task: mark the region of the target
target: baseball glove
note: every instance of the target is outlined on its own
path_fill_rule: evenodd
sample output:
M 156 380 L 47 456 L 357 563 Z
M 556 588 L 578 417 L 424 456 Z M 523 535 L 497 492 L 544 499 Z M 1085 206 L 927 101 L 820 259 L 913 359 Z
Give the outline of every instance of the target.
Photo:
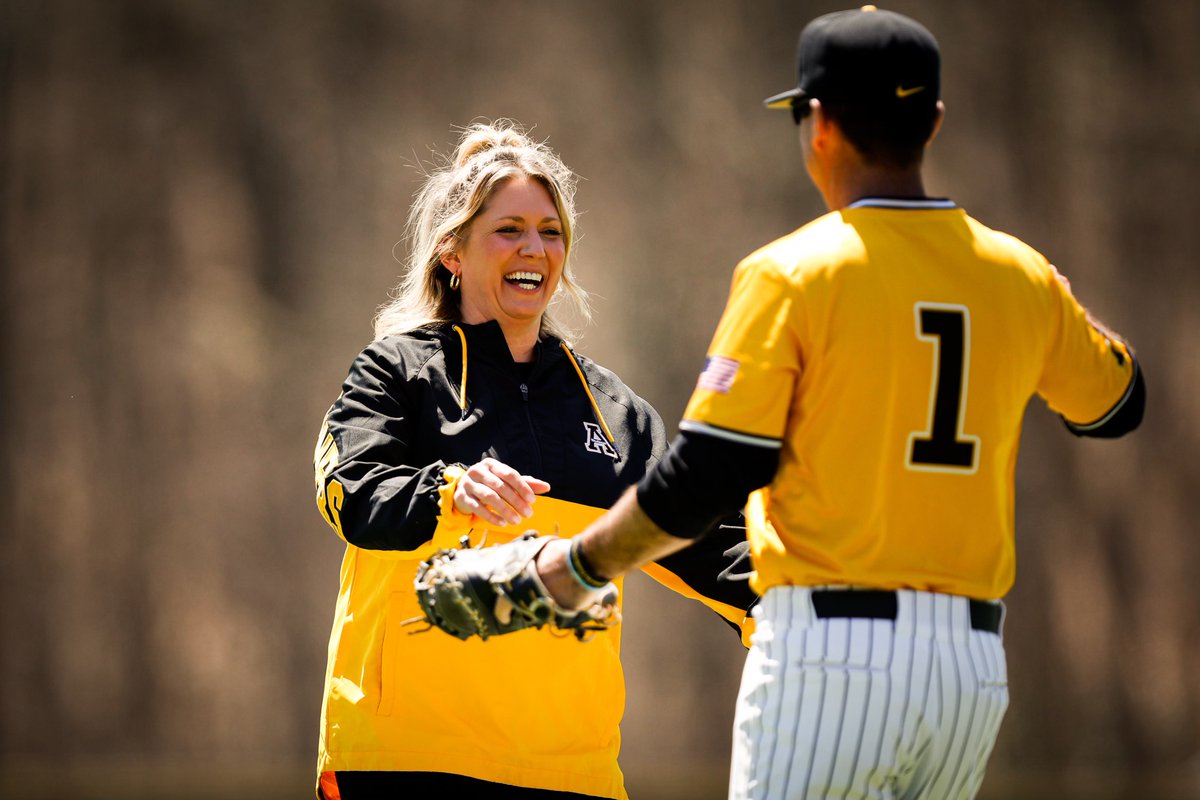
M 461 548 L 439 550 L 419 565 L 414 582 L 417 598 L 427 623 L 463 640 L 477 635 L 482 639 L 530 628 L 550 627 L 573 633 L 580 640 L 586 640 L 596 632 L 606 630 L 619 622 L 616 587 L 611 584 L 597 592 L 594 602 L 582 610 L 563 609 L 555 603 L 539 577 L 535 564 L 536 556 L 552 538 L 530 532 L 508 543 L 487 547 L 470 547 L 465 536 Z

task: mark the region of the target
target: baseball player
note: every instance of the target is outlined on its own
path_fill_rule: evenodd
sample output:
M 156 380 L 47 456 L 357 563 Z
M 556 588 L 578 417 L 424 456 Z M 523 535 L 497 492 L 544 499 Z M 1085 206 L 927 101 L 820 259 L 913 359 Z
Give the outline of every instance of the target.
M 1001 602 L 1014 580 L 1013 480 L 1023 413 L 1032 395 L 1039 395 L 1076 436 L 1117 437 L 1136 429 L 1142 418 L 1146 388 L 1131 346 L 1093 319 L 1046 257 L 1010 235 L 987 228 L 950 200 L 925 195 L 921 159 L 942 121 L 939 48 L 929 31 L 911 18 L 868 6 L 818 17 L 799 35 L 796 87 L 765 101 L 769 108 L 790 110 L 797 125 L 805 167 L 830 212 L 749 255 L 736 267 L 730 296 L 676 438 L 665 457 L 604 516 L 572 539 L 549 539 L 533 563 L 551 598 L 565 608 L 580 608 L 607 581 L 691 542 L 720 514 L 744 506 L 756 589 L 762 598 L 736 704 L 730 798 L 972 798 L 977 792 L 1008 702 Z

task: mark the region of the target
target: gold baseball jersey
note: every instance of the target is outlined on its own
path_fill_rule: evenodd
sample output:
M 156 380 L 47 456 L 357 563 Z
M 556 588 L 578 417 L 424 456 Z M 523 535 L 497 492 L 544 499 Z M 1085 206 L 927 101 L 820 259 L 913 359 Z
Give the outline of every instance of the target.
M 1101 423 L 1132 387 L 1136 365 L 1126 347 L 1094 326 L 1065 281 L 1041 254 L 1012 236 L 989 229 L 947 200 L 864 200 L 821 217 L 746 257 L 736 268 L 729 300 L 710 347 L 707 362 L 684 414 L 681 429 L 781 450 L 774 482 L 751 494 L 745 512 L 755 571 L 751 586 L 761 594 L 774 585 L 839 585 L 918 589 L 993 600 L 1006 594 L 1014 580 L 1014 475 L 1023 415 L 1034 393 L 1072 424 Z

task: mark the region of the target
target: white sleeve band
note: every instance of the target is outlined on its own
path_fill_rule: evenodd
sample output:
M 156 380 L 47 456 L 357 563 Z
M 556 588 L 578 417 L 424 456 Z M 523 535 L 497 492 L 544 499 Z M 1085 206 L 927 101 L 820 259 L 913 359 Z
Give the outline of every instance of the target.
M 679 430 L 714 437 L 737 443 L 772 449 L 781 449 L 782 443 L 781 439 L 751 435 L 694 421 L 684 420 L 679 423 Z

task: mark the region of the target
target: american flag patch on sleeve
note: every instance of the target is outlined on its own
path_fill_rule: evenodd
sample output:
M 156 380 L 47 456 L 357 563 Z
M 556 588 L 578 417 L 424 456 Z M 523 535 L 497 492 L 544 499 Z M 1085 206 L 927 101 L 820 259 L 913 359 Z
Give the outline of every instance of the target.
M 739 368 L 739 361 L 730 358 L 719 356 L 709 356 L 706 360 L 704 368 L 697 381 L 697 388 L 704 389 L 723 394 L 728 392 Z

